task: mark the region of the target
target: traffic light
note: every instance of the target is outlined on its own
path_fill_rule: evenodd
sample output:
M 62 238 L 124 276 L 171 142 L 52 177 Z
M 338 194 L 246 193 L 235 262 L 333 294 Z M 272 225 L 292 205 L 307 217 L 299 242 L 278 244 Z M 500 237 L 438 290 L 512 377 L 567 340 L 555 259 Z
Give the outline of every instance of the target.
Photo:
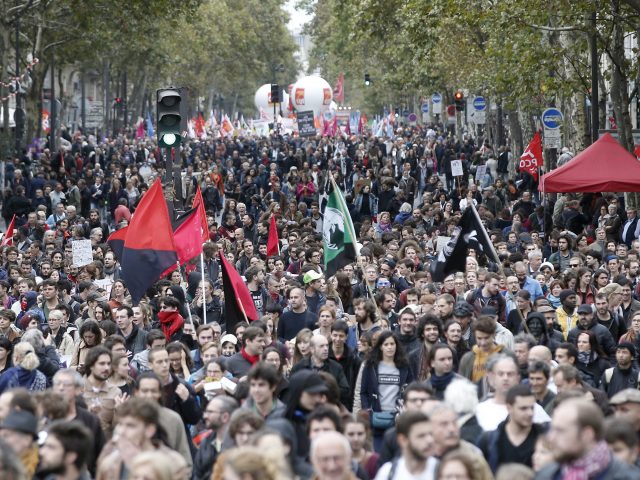
M 158 143 L 160 147 L 171 148 L 179 145 L 181 140 L 181 134 L 180 130 L 181 122 L 180 106 L 182 98 L 179 90 L 174 88 L 157 89 L 157 117 Z
M 280 88 L 278 84 L 271 84 L 271 103 L 281 103 L 280 94 Z
M 364 79 L 365 86 L 369 86 L 371 83 L 371 81 L 370 74 L 366 73 L 365 72 Z
M 454 95 L 454 96 L 456 111 L 463 111 L 465 106 L 464 103 L 464 94 L 460 91 L 456 91 Z
M 122 106 L 122 98 L 118 97 L 115 97 L 114 100 L 114 105 L 113 103 L 114 108 L 118 108 Z

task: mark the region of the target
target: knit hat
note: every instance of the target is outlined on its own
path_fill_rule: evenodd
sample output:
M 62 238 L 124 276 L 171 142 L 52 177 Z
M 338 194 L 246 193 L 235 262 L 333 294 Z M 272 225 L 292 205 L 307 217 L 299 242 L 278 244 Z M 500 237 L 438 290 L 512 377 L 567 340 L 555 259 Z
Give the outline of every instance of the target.
M 24 410 L 12 410 L 0 424 L 0 429 L 5 429 L 32 435 L 34 439 L 37 438 L 38 432 L 38 424 L 37 419 L 31 412 Z
M 572 295 L 576 295 L 575 291 L 574 291 L 570 289 L 565 289 L 561 291 L 559 295 L 559 299 L 561 303 L 565 301 L 568 297 Z

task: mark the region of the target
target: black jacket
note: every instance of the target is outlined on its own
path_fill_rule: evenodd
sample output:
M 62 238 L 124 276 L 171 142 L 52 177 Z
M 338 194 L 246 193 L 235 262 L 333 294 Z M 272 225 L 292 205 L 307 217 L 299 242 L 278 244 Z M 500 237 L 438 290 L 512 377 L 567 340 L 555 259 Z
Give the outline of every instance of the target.
M 342 367 L 337 361 L 328 358 L 319 369 L 314 366 L 310 358 L 305 358 L 296 363 L 291 370 L 291 374 L 293 374 L 304 369 L 316 371 L 324 371 L 332 375 L 337 381 L 340 392 L 340 400 L 343 405 L 349 405 L 350 401 L 350 394 L 351 388 L 349 382 L 348 382 Z

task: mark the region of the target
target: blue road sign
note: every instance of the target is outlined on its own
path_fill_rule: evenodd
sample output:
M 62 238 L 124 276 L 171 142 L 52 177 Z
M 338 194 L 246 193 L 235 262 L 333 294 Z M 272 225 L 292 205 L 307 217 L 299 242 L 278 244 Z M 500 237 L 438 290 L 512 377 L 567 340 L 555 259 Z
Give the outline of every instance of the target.
M 487 107 L 487 103 L 484 97 L 480 96 L 478 96 L 474 98 L 473 102 L 473 106 L 476 111 L 485 111 Z
M 545 127 L 549 129 L 556 129 L 560 128 L 563 122 L 563 114 L 559 109 L 555 108 L 548 108 L 543 112 L 542 117 L 542 122 Z

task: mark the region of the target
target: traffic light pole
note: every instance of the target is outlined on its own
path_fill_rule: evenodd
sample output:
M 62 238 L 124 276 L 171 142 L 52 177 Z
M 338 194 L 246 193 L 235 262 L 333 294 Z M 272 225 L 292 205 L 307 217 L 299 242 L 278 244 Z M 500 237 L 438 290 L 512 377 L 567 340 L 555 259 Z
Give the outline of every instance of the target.
M 169 215 L 172 222 L 175 218 L 174 199 L 174 194 L 175 190 L 173 182 L 173 158 L 174 148 L 166 148 L 164 149 L 165 161 L 164 190 L 164 194 L 168 209 Z

